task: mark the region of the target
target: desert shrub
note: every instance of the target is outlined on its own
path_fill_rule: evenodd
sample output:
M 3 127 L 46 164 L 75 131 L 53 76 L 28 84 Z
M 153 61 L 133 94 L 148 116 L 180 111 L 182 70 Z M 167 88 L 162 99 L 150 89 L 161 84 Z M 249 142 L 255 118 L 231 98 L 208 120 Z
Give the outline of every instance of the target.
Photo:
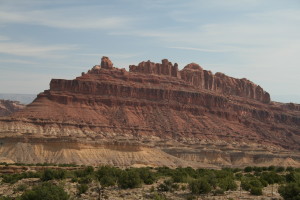
M 243 190 L 250 191 L 251 187 L 250 183 L 248 182 L 250 181 L 242 180 L 241 183 L 241 187 Z
M 77 177 L 73 177 L 71 180 L 71 182 L 74 182 L 72 183 L 77 182 L 78 182 L 78 178 Z
M 56 166 L 63 167 L 77 167 L 78 165 L 73 163 L 65 164 L 67 163 L 63 164 L 59 164 Z
M 233 191 L 237 189 L 237 187 L 238 187 L 233 178 L 227 177 L 225 178 L 219 179 L 217 185 L 222 189 L 226 191 L 231 190 Z
M 234 173 L 230 170 L 214 170 L 213 173 L 214 173 L 216 178 L 218 179 L 229 178 L 234 178 Z
M 92 182 L 92 177 L 90 176 L 84 176 L 86 177 L 82 177 L 78 179 L 78 183 L 83 184 L 88 184 Z
M 135 188 L 140 186 L 142 182 L 141 178 L 140 177 L 138 172 L 133 170 L 129 170 L 125 171 L 122 171 L 118 179 L 118 183 L 120 188 L 124 189 L 131 188 Z
M 285 171 L 292 172 L 295 170 L 294 167 L 289 166 L 285 169 L 287 170 Z
M 13 184 L 24 178 L 21 174 L 4 174 L 6 175 L 2 175 L 2 182 L 6 183 L 10 183 Z
M 256 172 L 255 171 L 254 176 L 259 177 L 260 177 L 262 173 L 260 172 Z
M 0 200 L 13 200 L 14 198 L 6 196 L 2 196 L 1 195 Z
M 145 184 L 149 185 L 153 184 L 156 180 L 156 176 L 154 172 L 153 172 L 148 168 L 140 168 L 136 169 L 139 174 L 140 177 Z
M 156 168 L 158 176 L 168 176 L 169 177 L 170 175 L 171 177 L 174 172 L 174 170 L 173 170 L 168 167 L 160 167 Z
M 268 167 L 264 166 L 263 168 L 262 166 L 262 171 L 267 171 L 268 169 Z
M 195 200 L 196 198 L 196 196 L 191 194 L 189 194 L 186 198 L 186 200 Z
M 65 179 L 66 177 L 66 170 L 60 169 L 56 170 L 50 169 L 49 168 L 44 170 L 41 176 L 41 180 L 43 181 L 47 181 L 55 179 Z
M 286 185 L 281 185 L 278 190 L 279 194 L 286 200 L 299 200 L 300 198 L 300 184 L 298 183 L 289 183 Z
M 218 179 L 219 179 L 226 176 L 222 170 L 218 170 L 204 169 L 201 168 L 196 170 L 197 173 L 195 178 L 198 179 L 205 179 L 209 184 L 210 185 L 214 188 L 218 187 L 217 186 Z M 190 182 L 193 180 L 189 181 Z M 226 171 L 225 173 L 227 173 Z
M 263 171 L 262 167 L 260 167 L 254 166 L 253 169 L 254 172 L 262 172 Z
M 276 183 L 280 183 L 284 182 L 284 177 L 280 175 L 273 171 L 269 171 L 271 172 L 263 172 L 260 177 L 260 178 L 264 180 L 270 184 Z
M 263 187 L 267 187 L 269 183 L 265 180 L 260 177 L 259 180 L 261 183 Z
M 155 200 L 167 200 L 167 197 L 165 195 L 157 193 L 156 191 L 155 193 L 153 193 L 152 199 Z
M 171 186 L 174 191 L 180 190 L 179 189 L 179 185 L 175 183 L 173 184 L 171 185 L 173 186 Z
M 177 170 L 171 175 L 173 176 L 171 176 L 174 182 L 178 183 L 182 182 L 180 183 L 186 183 L 188 179 L 189 176 L 187 172 L 186 174 L 186 172 L 182 170 L 183 171 L 179 170 Z
M 96 176 L 97 178 L 100 182 L 102 186 L 107 187 L 116 185 L 116 183 L 122 171 L 122 170 L 119 169 L 114 167 L 108 166 L 101 166 L 96 172 Z
M 244 172 L 248 173 L 253 171 L 253 168 L 250 166 L 248 166 L 244 168 Z
M 117 179 L 112 176 L 106 175 L 104 176 L 100 179 L 100 183 L 102 187 L 108 187 L 116 185 L 116 181 Z
M 83 168 L 85 169 L 81 169 L 74 171 L 74 175 L 79 178 L 81 177 L 92 176 L 94 171 L 94 168 L 91 166 L 89 166 L 87 167 Z
M 241 180 L 241 179 L 243 176 L 243 174 L 241 173 L 236 173 L 235 175 L 235 179 L 240 180 Z
M 168 180 L 164 180 L 164 182 L 160 184 L 159 185 L 157 188 L 158 191 L 162 192 L 166 192 L 173 191 L 172 185 L 174 184 L 172 180 L 170 179 L 166 179 Z
M 24 191 L 29 187 L 25 184 L 21 184 L 16 187 L 16 191 Z
M 216 195 L 223 195 L 224 194 L 224 190 L 220 188 L 221 189 L 217 189 L 213 191 L 213 194 Z
M 20 199 L 23 200 L 42 200 L 40 199 L 47 200 L 65 200 L 69 199 L 69 197 L 62 187 L 49 183 L 44 183 L 35 187 L 31 190 L 26 191 L 21 195 Z
M 27 178 L 40 178 L 40 173 L 28 172 L 23 172 L 25 173 L 15 174 L 8 174 L 2 175 L 2 181 L 5 183 L 10 183 L 12 184 L 17 182 L 22 179 Z
M 270 166 L 268 167 L 268 171 L 275 171 L 276 167 L 272 165 L 273 166 Z
M 252 187 L 250 191 L 250 194 L 253 195 L 262 195 L 262 188 L 260 187 Z
M 286 182 L 290 183 L 293 182 L 300 182 L 300 174 L 295 172 L 291 172 L 285 175 Z
M 203 179 L 199 179 L 195 180 L 189 183 L 189 189 L 191 190 L 192 194 L 198 195 L 203 194 L 208 194 L 212 189 L 211 185 L 209 184 L 207 180 Z
M 241 172 L 243 170 L 239 168 L 233 168 L 232 172 L 233 170 L 233 173 Z
M 259 179 L 255 177 L 243 177 L 241 180 L 241 186 L 244 190 L 248 191 L 252 191 L 251 190 L 253 187 L 262 188 L 263 186 Z
M 154 185 L 153 187 L 152 185 L 149 191 L 151 192 L 151 193 L 155 191 Z
M 279 173 L 282 172 L 286 171 L 285 170 L 285 168 L 281 166 L 279 167 L 277 167 L 275 171 Z
M 78 193 L 79 195 L 85 193 L 86 193 L 88 189 L 88 185 L 86 184 L 80 184 L 78 185 L 77 186 Z
M 93 166 L 87 166 L 84 170 L 87 174 L 91 174 L 95 171 L 94 170 Z

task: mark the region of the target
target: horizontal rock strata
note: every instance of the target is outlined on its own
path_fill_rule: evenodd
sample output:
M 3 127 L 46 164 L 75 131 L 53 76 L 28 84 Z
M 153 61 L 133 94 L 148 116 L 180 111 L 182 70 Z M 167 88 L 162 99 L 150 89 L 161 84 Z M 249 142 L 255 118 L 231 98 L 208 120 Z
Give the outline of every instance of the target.
M 201 68 L 198 64 L 191 63 L 179 71 L 177 63 L 173 64 L 165 59 L 160 63 L 142 62 L 136 66 L 131 64 L 129 72 L 124 69 L 115 68 L 109 58 L 103 57 L 100 65 L 96 65 L 92 69 L 73 80 L 52 79 L 50 83 L 50 89 L 39 94 L 36 99 L 23 110 L 16 113 L 10 117 L 0 118 L 0 136 L 4 143 L 0 148 L 0 157 L 14 161 L 43 162 L 67 162 L 101 164 L 105 163 L 123 166 L 130 166 L 136 164 L 148 165 L 185 166 L 234 166 L 250 164 L 265 165 L 276 160 L 297 166 L 300 160 L 298 154 L 300 147 L 300 114 L 299 105 L 278 103 L 270 101 L 270 95 L 259 86 L 246 79 L 238 79 L 227 76 L 221 73 L 214 74 Z M 108 146 L 114 146 L 123 139 L 119 138 L 133 138 L 126 142 L 118 154 L 125 159 L 118 158 L 114 162 L 113 154 Z M 161 154 L 161 161 L 150 159 L 155 154 Z M 62 147 L 56 150 L 46 147 L 50 145 Z M 219 142 L 224 143 L 225 147 L 212 145 Z M 24 156 L 27 144 L 30 156 Z M 245 151 L 244 144 L 249 144 L 251 148 Z M 133 144 L 138 147 L 136 151 L 131 151 Z M 45 154 L 38 154 L 36 149 L 41 149 Z M 20 145 L 19 150 L 12 147 L 16 144 Z M 139 154 L 145 152 L 145 157 Z M 169 160 L 164 163 L 163 159 Z

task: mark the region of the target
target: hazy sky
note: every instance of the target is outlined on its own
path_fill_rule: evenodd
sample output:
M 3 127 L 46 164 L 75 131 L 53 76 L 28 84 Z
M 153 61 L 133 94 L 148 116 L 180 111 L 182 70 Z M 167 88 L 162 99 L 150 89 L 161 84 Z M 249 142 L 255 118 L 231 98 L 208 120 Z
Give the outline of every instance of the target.
M 35 94 L 49 88 L 50 78 L 59 78 L 72 79 L 99 63 L 103 55 L 109 56 L 116 67 L 128 69 L 128 65 L 147 60 L 158 62 L 165 58 L 173 63 L 178 62 L 180 70 L 188 63 L 195 62 L 214 73 L 219 71 L 237 78 L 246 78 L 258 84 L 271 94 L 271 98 L 276 101 L 291 101 L 300 103 L 300 0 L 185 0 L 112 0 L 108 1 L 94 0 L 0 0 L 0 93 L 28 93 Z

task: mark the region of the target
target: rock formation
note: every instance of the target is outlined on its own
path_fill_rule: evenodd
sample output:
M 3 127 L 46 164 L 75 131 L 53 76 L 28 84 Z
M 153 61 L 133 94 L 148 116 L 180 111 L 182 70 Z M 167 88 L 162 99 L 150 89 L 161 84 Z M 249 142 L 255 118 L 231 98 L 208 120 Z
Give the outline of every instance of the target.
M 259 86 L 246 79 L 236 79 L 220 73 L 213 74 L 194 63 L 189 64 L 181 70 L 174 64 L 165 59 L 160 64 L 147 61 L 129 67 L 129 72 L 124 69 L 115 68 L 108 57 L 103 57 L 100 65 L 96 65 L 92 69 L 73 80 L 52 79 L 50 83 L 50 89 L 40 93 L 34 101 L 23 110 L 0 120 L 0 159 L 9 159 L 15 162 L 48 162 L 92 164 L 110 164 L 122 166 L 144 165 L 159 166 L 193 166 L 198 167 L 260 165 L 267 165 L 279 163 L 289 163 L 294 166 L 300 166 L 300 114 L 299 105 L 283 104 L 270 101 L 270 95 Z
M 24 105 L 17 101 L 6 100 L 0 99 L 0 116 L 7 116 L 15 112 L 25 108 L 25 105 Z

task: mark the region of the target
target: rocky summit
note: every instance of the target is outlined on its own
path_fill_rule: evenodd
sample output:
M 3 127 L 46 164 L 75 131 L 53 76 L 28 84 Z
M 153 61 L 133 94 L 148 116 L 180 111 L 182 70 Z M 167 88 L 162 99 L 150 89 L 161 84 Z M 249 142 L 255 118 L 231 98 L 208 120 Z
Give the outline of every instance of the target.
M 95 66 L 87 72 L 72 80 L 52 79 L 50 83 L 50 89 L 38 94 L 37 98 L 24 109 L 9 116 L 0 118 L 0 162 L 47 163 L 70 163 L 96 165 L 101 164 L 106 164 L 124 167 L 131 166 L 208 167 L 256 165 L 260 166 L 279 165 L 300 167 L 300 104 L 285 104 L 271 101 L 270 95 L 259 86 L 244 78 L 240 79 L 230 77 L 222 73 L 213 73 L 194 63 L 189 64 L 179 71 L 178 64 L 173 64 L 166 59 L 159 63 L 155 63 L 148 61 L 129 66 L 129 71 L 115 67 L 108 57 L 103 57 L 100 65 Z

